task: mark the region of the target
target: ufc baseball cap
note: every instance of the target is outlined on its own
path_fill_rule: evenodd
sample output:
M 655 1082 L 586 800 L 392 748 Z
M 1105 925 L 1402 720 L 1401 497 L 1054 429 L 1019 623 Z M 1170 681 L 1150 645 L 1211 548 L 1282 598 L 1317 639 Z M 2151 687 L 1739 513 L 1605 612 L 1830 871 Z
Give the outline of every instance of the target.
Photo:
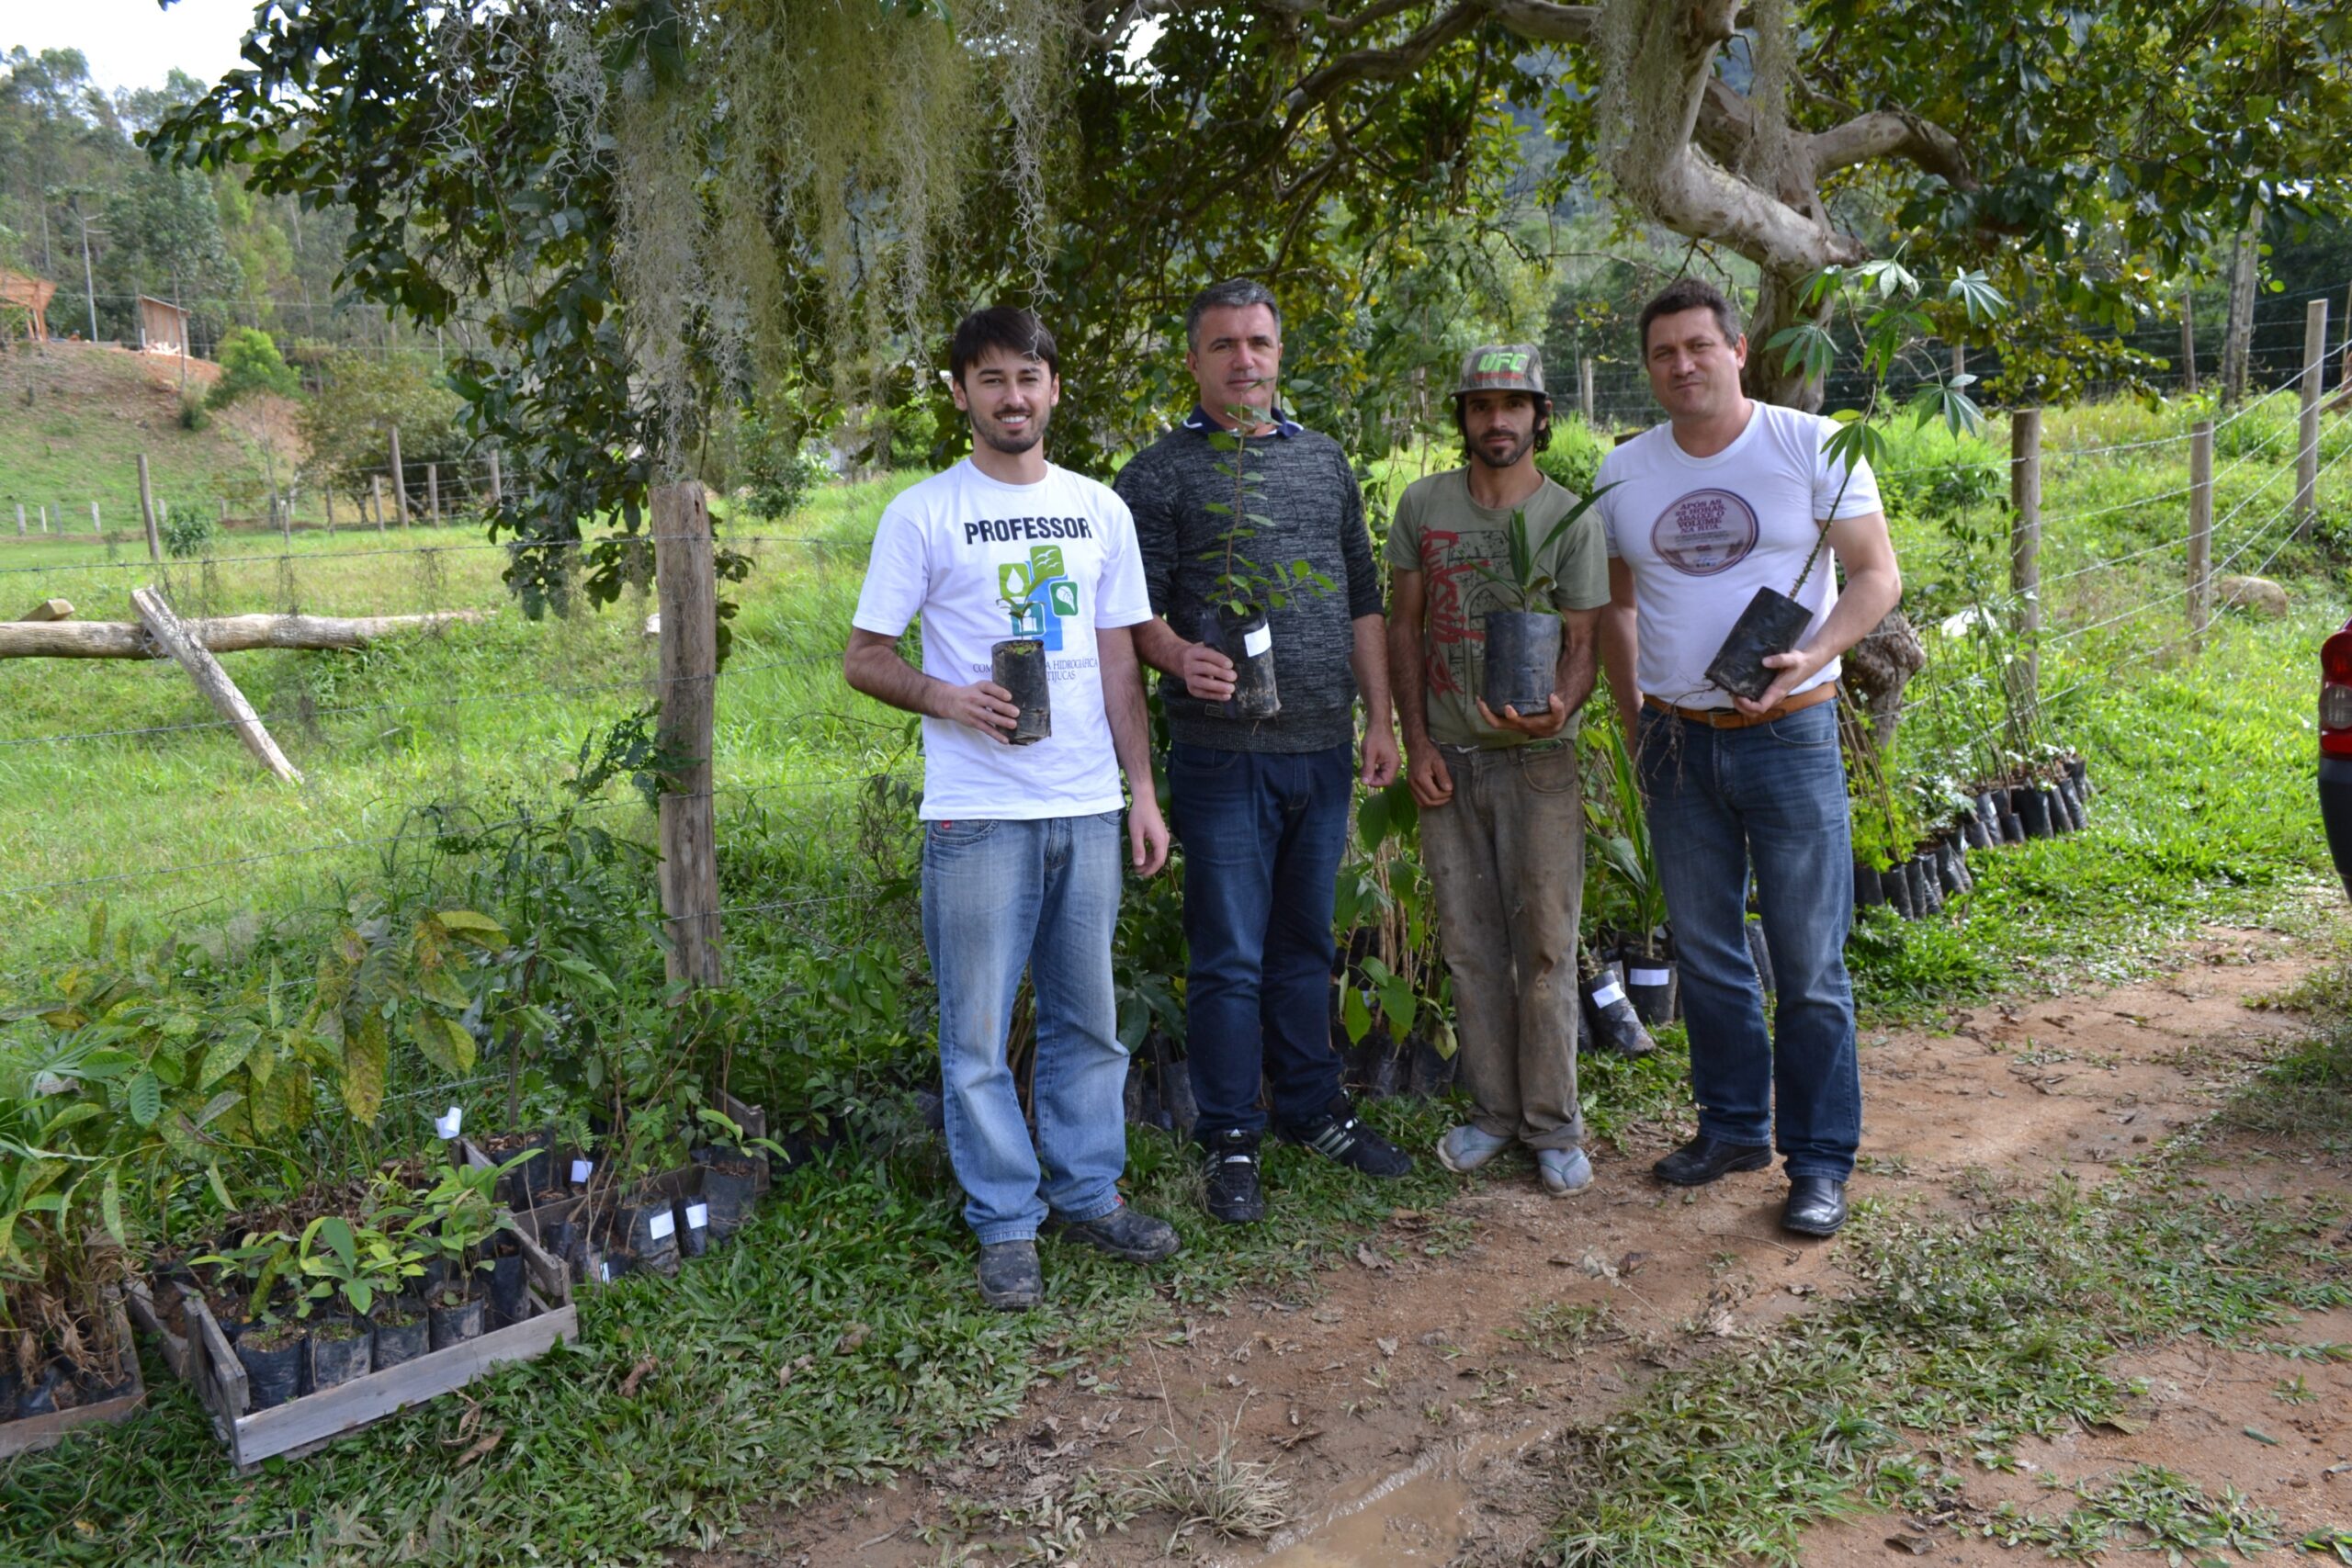
M 1521 391 L 1545 398 L 1539 347 L 1532 344 L 1487 344 L 1470 351 L 1464 361 L 1459 384 L 1453 394 L 1456 398 L 1477 391 Z

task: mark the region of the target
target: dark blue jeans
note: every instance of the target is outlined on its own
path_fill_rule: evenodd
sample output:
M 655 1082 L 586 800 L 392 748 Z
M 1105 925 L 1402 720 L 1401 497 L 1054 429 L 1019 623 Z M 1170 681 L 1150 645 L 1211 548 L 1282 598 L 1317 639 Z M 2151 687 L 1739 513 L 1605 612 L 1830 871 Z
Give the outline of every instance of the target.
M 1638 764 L 1662 888 L 1671 919 L 1690 1043 L 1692 1084 L 1701 1133 L 1738 1145 L 1777 1145 L 1789 1174 L 1849 1179 L 1859 1142 L 1861 1114 L 1851 987 L 1841 953 L 1852 912 L 1850 834 L 1834 703 L 1824 703 L 1767 724 L 1725 731 L 1648 709 L 1641 714 Z M 1759 982 L 1744 937 L 1745 909 L 1751 872 L 1778 992 L 1774 1032 L 1768 1035 Z
M 1176 742 L 1169 758 L 1172 832 L 1183 849 L 1185 931 L 1190 950 L 1187 1003 L 1188 1061 L 1199 1117 L 1194 1135 L 1204 1141 L 1231 1130 L 1262 1133 L 1268 1117 L 1259 1104 L 1261 1076 L 1270 1086 L 1276 1126 L 1295 1128 L 1321 1117 L 1341 1091 L 1342 1063 L 1330 1041 L 1335 881 L 1343 849 L 1355 773 L 1350 746 L 1300 754 L 1238 752 Z

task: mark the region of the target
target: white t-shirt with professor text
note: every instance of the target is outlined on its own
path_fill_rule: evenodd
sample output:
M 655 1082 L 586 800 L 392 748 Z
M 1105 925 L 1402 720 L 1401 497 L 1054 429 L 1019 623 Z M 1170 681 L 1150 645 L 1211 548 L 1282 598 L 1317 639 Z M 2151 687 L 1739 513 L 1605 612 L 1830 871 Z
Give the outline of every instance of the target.
M 895 639 L 921 615 L 923 671 L 957 686 L 991 679 L 991 644 L 1017 637 L 1043 637 L 1049 674 L 1051 736 L 1029 746 L 1001 745 L 951 721 L 924 717 L 925 782 L 920 815 L 924 820 L 1026 819 L 1102 813 L 1125 803 L 1101 686 L 1095 629 L 1138 625 L 1151 615 L 1131 513 L 1110 488 L 1055 466 L 1035 485 L 1010 485 L 989 479 L 967 459 L 901 493 L 882 514 L 853 626 Z
M 1705 458 L 1690 457 L 1676 443 L 1670 424 L 1661 423 L 1607 454 L 1596 473 L 1595 488 L 1614 484 L 1598 502 L 1610 558 L 1623 560 L 1634 577 L 1637 601 L 1638 681 L 1645 694 L 1691 708 L 1728 708 L 1733 700 L 1702 673 L 1759 586 L 1789 593 L 1821 533 L 1823 520 L 1842 520 L 1879 511 L 1881 501 L 1867 462 L 1857 466 L 1848 483 L 1844 465 L 1824 456 L 1822 446 L 1839 426 L 1834 419 L 1757 401 L 1747 427 L 1723 451 Z M 1798 646 L 1816 634 L 1837 603 L 1834 561 L 1825 544 L 1796 599 L 1814 612 Z M 1838 679 L 1841 662 L 1834 660 L 1797 691 Z

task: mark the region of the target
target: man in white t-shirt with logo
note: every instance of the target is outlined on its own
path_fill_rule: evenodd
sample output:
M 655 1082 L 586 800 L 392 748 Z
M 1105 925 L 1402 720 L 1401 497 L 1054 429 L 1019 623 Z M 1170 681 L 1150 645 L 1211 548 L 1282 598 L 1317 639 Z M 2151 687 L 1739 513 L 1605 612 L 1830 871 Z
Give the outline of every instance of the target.
M 1596 475 L 1610 557 L 1611 603 L 1601 617 L 1601 656 L 1637 764 L 1680 969 L 1699 1134 L 1653 1168 L 1663 1181 L 1693 1186 L 1770 1165 L 1777 1145 L 1791 1182 L 1781 1224 L 1798 1234 L 1829 1236 L 1842 1226 L 1861 1121 L 1853 1001 L 1841 952 L 1852 908 L 1850 836 L 1835 701 L 1839 657 L 1895 606 L 1902 581 L 1869 467 L 1848 468 L 1823 451 L 1835 421 L 1747 398 L 1739 380 L 1749 349 L 1733 306 L 1709 284 L 1685 277 L 1648 302 L 1637 321 L 1650 385 L 1669 420 L 1610 452 Z M 1792 594 L 1813 614 L 1792 651 L 1765 658 L 1773 678 L 1755 701 L 1724 692 L 1705 673 L 1758 588 Z M 1779 997 L 1771 1032 L 1743 924 L 1751 874 Z
M 938 996 L 945 1140 L 979 1247 L 978 1286 L 989 1306 L 1015 1311 L 1043 1300 L 1035 1238 L 1045 1229 L 1136 1263 L 1159 1261 L 1181 1247 L 1170 1224 L 1125 1207 L 1116 1190 L 1125 1158 L 1124 1096 L 1129 1060 L 1116 1034 L 1111 955 L 1121 892 L 1122 769 L 1134 794 L 1124 837 L 1130 866 L 1146 876 L 1163 867 L 1170 845 L 1154 791 L 1144 698 L 1130 628 L 1152 618 L 1131 513 L 1110 488 L 1047 463 L 1041 445 L 1059 389 L 1054 340 L 1029 311 L 994 307 L 967 315 L 950 340 L 952 394 L 974 432 L 972 457 L 900 494 L 881 517 L 843 664 L 857 690 L 924 718 L 922 919 Z M 994 678 L 993 648 L 1015 640 L 1046 665 L 1049 734 L 1015 746 L 1023 710 Z M 1034 1143 L 1007 1060 L 1007 1029 L 1024 968 L 1035 994 Z M 922 615 L 922 668 L 909 665 L 897 645 L 914 616 Z

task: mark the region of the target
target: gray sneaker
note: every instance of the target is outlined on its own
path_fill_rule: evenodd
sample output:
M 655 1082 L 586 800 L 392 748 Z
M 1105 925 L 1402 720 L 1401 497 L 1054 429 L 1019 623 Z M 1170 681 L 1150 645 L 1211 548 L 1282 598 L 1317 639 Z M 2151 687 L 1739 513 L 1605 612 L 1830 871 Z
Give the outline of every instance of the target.
M 1005 1311 L 1025 1310 L 1039 1305 L 1042 1300 L 1042 1276 L 1035 1240 L 1024 1239 L 981 1246 L 977 1272 L 979 1289 L 984 1303 L 991 1308 Z
M 1539 1172 L 1544 1190 L 1553 1196 L 1564 1196 L 1579 1192 L 1590 1185 L 1594 1176 L 1588 1157 L 1580 1148 L 1547 1149 L 1535 1151 Z
M 1441 1137 L 1436 1147 L 1437 1157 L 1445 1168 L 1457 1174 L 1467 1174 L 1487 1163 L 1510 1143 L 1510 1137 L 1487 1134 L 1473 1124 L 1465 1123 L 1452 1128 Z

